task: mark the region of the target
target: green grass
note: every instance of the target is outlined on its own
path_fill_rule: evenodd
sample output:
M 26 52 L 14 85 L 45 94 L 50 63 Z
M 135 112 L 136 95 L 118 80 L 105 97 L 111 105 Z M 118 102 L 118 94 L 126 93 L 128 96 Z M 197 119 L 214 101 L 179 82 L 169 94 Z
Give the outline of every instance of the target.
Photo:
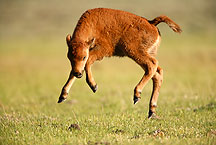
M 170 35 L 163 34 L 161 47 L 159 49 L 158 56 L 159 62 L 164 70 L 164 80 L 158 102 L 157 112 L 162 120 L 147 120 L 148 106 L 152 88 L 152 81 L 143 90 L 141 101 L 134 106 L 132 101 L 133 93 L 133 89 L 143 75 L 142 69 L 130 59 L 126 58 L 105 58 L 103 61 L 95 63 L 92 69 L 95 79 L 99 86 L 99 90 L 96 94 L 92 93 L 90 89 L 85 82 L 85 78 L 76 81 L 72 87 L 68 100 L 61 104 L 56 104 L 62 87 L 68 76 L 70 68 L 70 64 L 66 57 L 67 50 L 64 37 L 58 38 L 31 39 L 27 38 L 27 42 L 19 38 L 12 43 L 9 41 L 0 41 L 0 144 L 153 144 L 216 144 L 216 96 L 215 92 L 216 86 L 216 48 L 215 36 L 209 35 L 175 35 L 174 33 Z M 80 130 L 72 129 L 68 129 L 71 124 L 79 124 Z

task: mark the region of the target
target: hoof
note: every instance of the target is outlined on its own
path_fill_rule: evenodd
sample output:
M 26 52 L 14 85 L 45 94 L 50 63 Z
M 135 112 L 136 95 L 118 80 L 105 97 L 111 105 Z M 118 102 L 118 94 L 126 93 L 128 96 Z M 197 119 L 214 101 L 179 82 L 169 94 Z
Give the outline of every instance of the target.
M 60 103 L 66 100 L 67 99 L 62 96 L 60 96 L 58 102 L 59 103 Z
M 97 83 L 96 85 L 91 87 L 92 91 L 95 93 L 97 91 L 98 87 Z
M 139 98 L 135 96 L 134 95 L 134 99 L 132 100 L 134 100 L 134 104 L 135 104 L 141 99 Z
M 159 121 L 160 117 L 156 115 L 157 114 L 151 111 L 149 113 L 148 119 L 158 119 Z

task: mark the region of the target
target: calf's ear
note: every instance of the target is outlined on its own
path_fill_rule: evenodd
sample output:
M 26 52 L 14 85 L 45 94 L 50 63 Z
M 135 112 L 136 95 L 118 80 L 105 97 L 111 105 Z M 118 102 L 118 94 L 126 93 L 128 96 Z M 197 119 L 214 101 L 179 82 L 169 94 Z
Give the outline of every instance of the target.
M 71 35 L 69 33 L 66 37 L 66 41 L 68 46 L 69 46 L 71 39 Z

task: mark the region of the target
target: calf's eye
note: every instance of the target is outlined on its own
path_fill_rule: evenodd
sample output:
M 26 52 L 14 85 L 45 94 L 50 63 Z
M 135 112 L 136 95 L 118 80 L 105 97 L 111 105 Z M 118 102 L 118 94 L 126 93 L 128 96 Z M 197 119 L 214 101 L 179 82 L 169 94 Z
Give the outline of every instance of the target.
M 83 62 L 85 60 L 86 56 L 84 56 L 83 58 Z

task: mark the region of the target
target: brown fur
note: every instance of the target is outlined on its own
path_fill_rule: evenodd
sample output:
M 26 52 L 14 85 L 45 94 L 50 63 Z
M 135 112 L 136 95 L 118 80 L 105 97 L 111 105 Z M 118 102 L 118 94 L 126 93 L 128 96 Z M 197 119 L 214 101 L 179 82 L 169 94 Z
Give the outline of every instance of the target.
M 74 81 L 75 77 L 81 78 L 83 69 L 85 69 L 86 75 L 86 80 L 88 84 L 94 92 L 97 90 L 97 85 L 93 78 L 91 71 L 91 65 L 94 61 L 103 59 L 103 57 L 119 56 L 120 57 L 126 56 L 132 59 L 142 67 L 145 72 L 142 78 L 134 90 L 134 103 L 136 103 L 140 97 L 141 92 L 143 88 L 151 78 L 153 81 L 153 89 L 151 98 L 150 103 L 149 113 L 149 117 L 155 116 L 155 109 L 160 88 L 162 83 L 163 77 L 163 73 L 162 69 L 158 66 L 158 62 L 155 57 L 157 53 L 157 49 L 160 43 L 160 35 L 158 30 L 159 29 L 155 26 L 161 22 L 165 22 L 174 31 L 180 33 L 181 31 L 180 27 L 174 22 L 166 16 L 162 16 L 158 17 L 151 21 L 144 18 L 128 12 L 117 10 L 102 8 L 87 10 L 81 17 L 76 27 L 72 36 L 72 38 L 69 34 L 66 38 L 69 49 L 68 52 L 68 57 L 71 61 L 72 69 L 69 78 L 67 82 L 63 88 L 59 99 L 59 103 L 66 99 L 68 93 L 73 81 Z

